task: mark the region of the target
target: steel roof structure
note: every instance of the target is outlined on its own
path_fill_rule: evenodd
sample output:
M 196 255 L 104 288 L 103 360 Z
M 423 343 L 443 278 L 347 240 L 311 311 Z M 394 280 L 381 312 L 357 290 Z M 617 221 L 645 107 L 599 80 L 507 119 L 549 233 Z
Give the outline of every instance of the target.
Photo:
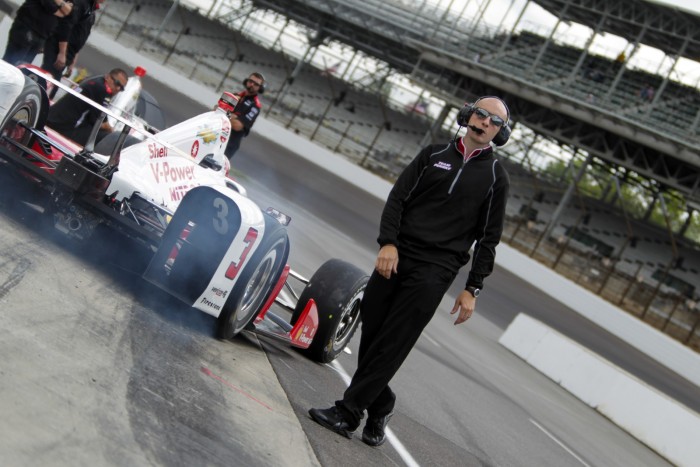
M 573 63 L 552 72 L 544 59 L 556 47 L 551 37 L 539 37 L 539 43 L 517 51 L 534 51 L 525 68 L 506 63 L 517 39 L 533 39 L 509 30 L 494 34 L 481 26 L 482 7 L 468 19 L 444 14 L 440 16 L 423 15 L 398 0 L 251 0 L 253 7 L 278 13 L 314 31 L 317 43 L 328 38 L 337 40 L 387 63 L 397 71 L 410 74 L 417 82 L 445 100 L 450 106 L 461 107 L 465 101 L 481 95 L 502 95 L 508 100 L 515 123 L 524 125 L 564 145 L 573 145 L 615 166 L 623 167 L 657 181 L 660 186 L 677 190 L 693 203 L 700 206 L 700 92 L 695 88 L 673 82 L 669 76 L 646 76 L 656 82 L 656 97 L 650 104 L 624 101 L 629 97 L 620 91 L 628 80 L 647 78 L 623 67 L 616 69 L 614 61 L 600 62 L 611 75 L 597 102 L 593 103 L 574 93 L 573 84 L 581 83 L 580 76 L 593 56 L 586 50 L 578 50 Z M 676 58 L 680 56 L 695 60 L 700 56 L 700 15 L 645 0 L 532 0 L 563 21 L 576 22 L 590 27 L 595 34 L 608 32 L 625 38 L 634 45 L 649 44 Z
M 700 16 L 690 11 L 646 0 L 628 0 L 620 1 L 598 0 L 532 0 L 562 20 L 581 24 L 595 30 L 598 26 L 603 31 L 622 37 L 632 43 L 638 41 L 645 44 L 650 44 L 669 55 L 679 55 L 695 61 L 700 61 Z

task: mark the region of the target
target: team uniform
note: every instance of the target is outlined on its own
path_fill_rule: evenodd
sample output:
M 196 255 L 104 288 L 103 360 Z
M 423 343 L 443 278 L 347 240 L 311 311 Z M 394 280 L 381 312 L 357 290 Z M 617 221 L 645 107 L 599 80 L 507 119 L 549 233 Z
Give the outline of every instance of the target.
M 71 95 L 67 94 L 50 107 L 47 123 L 48 126 L 81 145 L 85 144 L 95 123 L 101 114 L 99 110 Z M 86 79 L 76 90 L 84 96 L 97 103 L 103 105 L 112 93 L 103 76 Z
M 466 154 L 461 138 L 447 145 L 432 145 L 423 149 L 400 176 L 390 194 L 382 215 L 378 242 L 381 246 L 392 244 L 397 247 L 399 254 L 398 272 L 387 279 L 374 270 L 367 286 L 361 307 L 362 329 L 357 370 L 343 398 L 335 403 L 351 425 L 358 425 L 366 408 L 370 418 L 385 417 L 393 411 L 395 396 L 388 384 L 417 341 L 461 267 L 469 261 L 471 244 L 475 245 L 467 286 L 482 289 L 484 279 L 493 271 L 496 247 L 502 234 L 509 183 L 507 172 L 495 158 L 491 146 Z
M 26 0 L 18 10 L 9 32 L 8 41 L 3 59 L 9 63 L 16 65 L 23 63 L 31 63 L 42 48 L 46 39 L 54 31 L 59 19 L 55 14 L 60 7 L 52 0 Z
M 60 19 L 55 30 L 46 41 L 44 45 L 44 56 L 42 68 L 48 71 L 53 75 L 55 79 L 60 80 L 63 69 L 57 71 L 54 66 L 59 50 L 59 42 L 67 42 L 66 59 L 66 66 L 70 65 L 78 53 L 86 43 L 92 28 L 95 22 L 96 10 L 100 6 L 92 0 L 76 0 L 73 5 L 73 9 L 71 15 Z
M 248 135 L 255 121 L 260 113 L 261 105 L 258 95 L 248 95 L 246 91 L 236 94 L 239 100 L 234 109 L 233 113 L 243 125 L 243 129 L 239 131 L 232 131 L 225 150 L 225 154 L 230 161 L 240 147 L 242 139 Z

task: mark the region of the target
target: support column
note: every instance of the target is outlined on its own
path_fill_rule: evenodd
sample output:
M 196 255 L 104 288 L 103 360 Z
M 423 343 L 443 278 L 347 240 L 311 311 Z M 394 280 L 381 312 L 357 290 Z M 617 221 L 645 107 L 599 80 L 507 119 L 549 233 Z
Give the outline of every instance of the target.
M 579 74 L 580 70 L 584 63 L 589 51 L 592 44 L 595 38 L 599 33 L 604 24 L 608 16 L 608 12 L 606 8 L 597 24 L 595 28 L 588 39 L 576 64 L 567 78 L 566 83 L 569 84 L 573 82 Z
M 645 34 L 647 29 L 646 23 L 642 28 L 634 43 L 632 50 L 629 56 L 624 63 L 620 64 L 620 67 L 613 82 L 607 92 L 604 98 L 607 102 L 616 89 L 623 76 L 626 69 L 626 65 L 632 58 L 638 50 L 641 42 Z
M 448 104 L 445 104 L 437 117 L 426 133 L 421 141 L 420 146 L 421 148 L 426 146 L 432 143 L 437 129 L 441 128 L 450 111 L 452 107 Z
M 681 48 L 681 49 L 676 56 L 673 64 L 671 68 L 665 77 L 658 89 L 656 90 L 653 101 L 646 111 L 645 116 L 649 117 L 651 113 L 656 107 L 661 98 L 661 97 L 667 86 L 671 75 L 674 71 L 680 59 L 684 54 L 686 49 L 689 42 L 689 38 L 687 36 Z
M 593 158 L 593 154 L 589 153 L 585 161 L 579 170 L 574 179 L 565 192 L 555 210 L 550 221 L 547 226 L 544 233 L 543 238 L 548 238 L 567 204 L 571 198 L 575 188 L 578 184 L 584 175 Z
M 502 55 L 506 50 L 510 42 L 510 40 L 514 33 L 516 28 L 520 22 L 523 17 L 526 10 L 530 4 L 531 0 L 527 0 L 527 1 L 520 12 L 513 26 L 506 36 L 504 40 L 496 54 L 498 56 Z
M 566 13 L 570 4 L 567 2 L 563 9 L 560 13 L 557 19 L 557 22 L 552 30 L 550 34 L 538 53 L 537 57 L 535 59 L 525 73 L 530 76 L 535 69 L 536 69 L 540 62 L 553 38 L 554 35 L 559 26 L 562 22 L 562 18 Z

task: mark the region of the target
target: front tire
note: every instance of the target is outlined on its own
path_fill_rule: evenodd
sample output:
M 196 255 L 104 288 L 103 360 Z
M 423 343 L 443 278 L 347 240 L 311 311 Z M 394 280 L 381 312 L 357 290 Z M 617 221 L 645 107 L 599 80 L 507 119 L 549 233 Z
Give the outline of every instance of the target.
M 365 272 L 350 263 L 337 259 L 332 259 L 323 264 L 312 277 L 300 297 L 292 317 L 292 324 L 296 323 L 309 299 L 313 298 L 317 305 L 319 321 L 319 325 L 311 345 L 306 349 L 298 349 L 303 354 L 314 361 L 325 363 L 332 362 L 351 340 L 360 322 L 360 305 L 369 277 Z
M 279 279 L 287 262 L 289 251 L 289 242 L 286 229 L 273 219 L 265 215 L 266 228 L 265 239 L 246 266 L 240 278 L 234 287 L 217 322 L 217 336 L 222 339 L 230 339 L 250 325 L 261 310 Z

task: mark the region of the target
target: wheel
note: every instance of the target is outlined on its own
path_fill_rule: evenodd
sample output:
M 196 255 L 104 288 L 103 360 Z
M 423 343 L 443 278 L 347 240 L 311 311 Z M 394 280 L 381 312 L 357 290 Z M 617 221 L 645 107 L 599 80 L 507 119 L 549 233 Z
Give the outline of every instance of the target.
M 21 124 L 34 128 L 42 128 L 46 119 L 48 105 L 43 107 L 45 96 L 38 84 L 25 76 L 25 81 L 24 88 L 8 111 L 6 116 L 0 127 L 0 136 L 8 138 L 28 146 L 33 135 L 26 129 Z
M 230 339 L 251 324 L 262 308 L 280 277 L 286 264 L 289 253 L 289 242 L 286 229 L 276 221 L 265 214 L 266 230 L 263 242 L 254 254 L 228 298 L 217 323 L 217 336 L 223 339 Z
M 347 345 L 353 336 L 360 322 L 360 305 L 369 277 L 366 273 L 350 263 L 337 259 L 332 259 L 323 264 L 314 274 L 302 292 L 292 317 L 292 325 L 297 321 L 309 299 L 313 298 L 317 305 L 319 321 L 319 325 L 310 348 L 298 350 L 312 360 L 324 363 L 332 362 Z

